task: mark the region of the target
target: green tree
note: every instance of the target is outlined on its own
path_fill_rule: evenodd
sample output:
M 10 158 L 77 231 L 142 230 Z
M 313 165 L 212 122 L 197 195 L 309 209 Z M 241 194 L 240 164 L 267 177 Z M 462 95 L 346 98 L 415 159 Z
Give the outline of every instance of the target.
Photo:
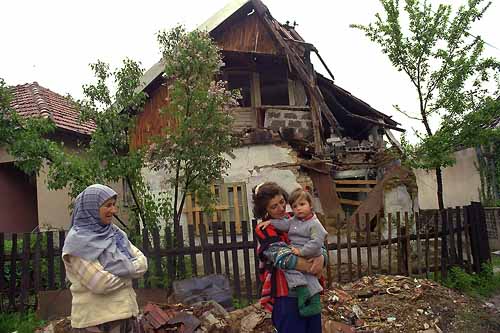
M 156 170 L 166 170 L 166 183 L 172 188 L 172 205 L 174 228 L 179 225 L 187 193 L 195 193 L 204 207 L 209 207 L 213 199 L 209 186 L 224 174 L 229 166 L 227 157 L 231 152 L 236 142 L 231 133 L 232 118 L 230 114 L 230 106 L 236 106 L 239 93 L 227 90 L 225 82 L 217 80 L 222 63 L 220 50 L 210 38 L 208 33 L 196 30 L 187 33 L 182 27 L 177 27 L 167 32 L 162 32 L 157 36 L 165 64 L 165 74 L 169 90 L 169 104 L 161 111 L 173 120 L 173 125 L 165 128 L 161 136 L 156 139 L 151 151 L 151 166 Z
M 413 167 L 436 171 L 438 207 L 444 209 L 443 196 L 442 168 L 453 165 L 454 161 L 452 153 L 458 148 L 461 141 L 465 142 L 469 139 L 457 135 L 465 133 L 459 129 L 469 114 L 480 111 L 486 97 L 491 95 L 487 85 L 498 72 L 500 65 L 495 59 L 483 57 L 484 41 L 468 32 L 473 24 L 481 19 L 491 3 L 483 4 L 485 0 L 470 0 L 452 15 L 452 6 L 440 4 L 435 10 L 427 1 L 405 0 L 402 6 L 398 0 L 381 0 L 385 14 L 377 13 L 375 22 L 365 25 L 351 25 L 365 33 L 367 37 L 379 45 L 396 69 L 405 73 L 416 91 L 418 99 L 418 114 L 412 114 L 395 105 L 396 109 L 410 118 L 420 121 L 426 131 L 416 133 L 419 140 L 416 144 L 410 144 L 403 136 L 402 143 L 404 150 L 403 159 Z M 431 119 L 438 119 L 440 124 L 436 130 L 431 127 Z M 474 131 L 480 131 L 482 127 L 476 127 Z M 401 13 L 407 14 L 402 18 Z
M 6 147 L 7 151 L 16 158 L 16 164 L 25 172 L 29 174 L 38 173 L 45 164 L 48 168 L 48 187 L 55 190 L 67 187 L 70 195 L 74 198 L 87 186 L 94 183 L 110 183 L 125 180 L 132 197 L 128 216 L 139 232 L 140 220 L 143 224 L 155 226 L 162 220 L 170 219 L 170 200 L 164 193 L 152 194 L 148 189 L 141 172 L 146 165 L 145 153 L 142 149 L 129 150 L 130 131 L 135 123 L 136 114 L 141 108 L 146 98 L 145 94 L 136 90 L 143 72 L 138 64 L 130 60 L 124 60 L 123 67 L 112 72 L 107 64 L 99 61 L 91 66 L 96 78 L 96 83 L 83 86 L 84 98 L 73 103 L 80 112 L 81 122 L 91 121 L 96 125 L 89 144 L 81 147 L 81 152 L 77 154 L 66 152 L 60 143 L 47 139 L 56 129 L 54 123 L 48 118 L 39 117 L 29 118 L 21 118 L 10 105 L 12 98 L 10 88 L 0 79 L 0 146 Z M 112 86 L 116 87 L 112 93 Z

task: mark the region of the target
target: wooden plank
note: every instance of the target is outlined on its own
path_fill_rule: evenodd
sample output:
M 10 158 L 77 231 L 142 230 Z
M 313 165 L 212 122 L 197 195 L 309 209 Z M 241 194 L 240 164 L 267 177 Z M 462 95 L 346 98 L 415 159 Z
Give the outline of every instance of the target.
M 241 232 L 241 220 L 239 203 L 238 192 L 238 186 L 233 186 L 233 200 L 234 212 L 234 216 L 236 224 L 236 229 L 239 235 Z
M 198 275 L 197 270 L 197 264 L 195 250 L 195 227 L 193 224 L 189 224 L 188 227 L 188 234 L 190 253 L 191 269 L 193 276 L 197 276 Z
M 202 249 L 202 253 L 204 270 L 204 275 L 206 275 L 213 274 L 214 270 L 212 265 L 211 254 L 210 250 L 208 246 L 208 239 L 206 227 L 205 223 L 200 223 L 199 226 L 200 237 L 200 241 Z
M 254 254 L 254 270 L 255 278 L 256 284 L 255 282 L 256 289 L 256 293 L 258 296 L 261 289 L 259 271 L 259 261 L 258 254 L 257 250 L 258 244 L 256 233 L 257 220 L 256 219 L 252 219 L 252 239 L 254 244 L 253 248 Z
M 421 225 L 418 213 L 414 211 L 414 219 L 416 228 L 417 244 L 417 273 L 420 277 L 421 273 Z
M 360 179 L 358 180 L 340 179 L 336 179 L 334 180 L 335 184 L 350 185 L 375 185 L 377 184 L 377 180 Z
M 59 266 L 59 284 L 60 288 L 65 288 L 66 286 L 66 275 L 64 263 L 61 255 L 58 256 Z M 63 254 L 62 253 L 62 250 L 64 246 L 65 236 L 65 232 L 64 230 L 60 230 L 58 234 L 59 236 L 59 253 Z
M 240 273 L 239 272 L 238 254 L 236 248 L 232 248 L 232 254 L 233 276 L 233 283 L 234 287 L 235 295 L 237 299 L 241 299 Z M 236 235 L 236 226 L 234 221 L 230 221 L 230 231 L 231 243 L 234 244 L 237 242 Z
M 31 237 L 31 233 L 23 233 L 23 249 L 21 265 L 21 282 L 20 286 L 21 288 L 20 307 L 20 311 L 23 312 L 29 308 L 28 299 L 29 292 L 30 286 L 30 277 L 29 273 L 30 269 L 30 255 Z
M 430 269 L 429 268 L 430 264 L 429 260 L 430 252 L 430 235 L 429 231 L 430 227 L 430 223 L 428 221 L 425 226 L 425 273 L 427 280 L 429 277 L 429 273 Z
M 47 239 L 47 254 L 48 276 L 48 289 L 50 290 L 54 290 L 55 288 L 55 281 L 54 260 L 54 250 L 53 233 L 54 232 L 50 231 L 46 233 Z
M 337 187 L 336 190 L 338 192 L 354 193 L 363 192 L 367 193 L 372 191 L 372 189 L 370 188 L 357 188 Z
M 360 245 L 361 241 L 360 236 L 360 218 L 358 213 L 356 216 L 356 243 L 357 263 L 357 275 L 358 279 L 362 277 L 361 264 L 361 249 Z
M 224 249 L 224 254 L 225 274 L 228 279 L 230 276 L 229 254 L 227 247 L 228 242 L 227 241 L 227 226 L 226 222 L 222 222 L 222 242 Z
M 176 241 L 177 239 L 177 244 L 176 248 L 181 250 L 181 252 L 184 252 L 185 247 L 184 246 L 184 238 L 183 227 L 181 224 L 177 229 L 177 234 Z M 178 278 L 182 279 L 186 278 L 186 265 L 184 257 L 184 254 L 180 254 L 178 257 L 178 260 L 180 268 L 178 274 Z
M 336 232 L 337 236 L 337 280 L 340 284 L 342 280 L 341 263 L 341 249 L 339 245 L 341 244 L 341 225 L 340 214 L 337 214 L 336 226 L 337 228 Z
M 365 217 L 366 235 L 367 249 L 367 253 L 368 269 L 367 271 L 369 276 L 373 275 L 372 274 L 372 257 L 371 238 L 371 231 L 370 218 L 368 213 L 366 213 Z
M 452 208 L 448 208 L 447 210 L 448 224 L 449 232 L 450 238 L 449 236 L 450 244 L 450 265 L 455 265 L 457 262 L 456 241 L 455 243 L 455 229 L 453 221 L 454 210 Z
M 245 280 L 246 294 L 247 298 L 250 302 L 253 300 L 252 283 L 252 278 L 250 264 L 249 248 L 245 247 L 243 251 L 244 259 L 244 268 Z M 242 230 L 242 239 L 244 243 L 248 243 L 248 223 L 247 221 L 243 221 L 241 222 Z
M 214 222 L 212 224 L 212 230 L 213 244 L 215 245 L 219 245 L 219 232 L 220 226 L 219 228 L 220 223 Z M 216 274 L 221 274 L 222 272 L 220 252 L 221 251 L 218 250 L 214 251 L 215 260 Z
M 376 217 L 377 225 L 378 247 L 377 245 L 378 253 L 378 273 L 381 274 L 382 274 L 382 243 L 381 245 L 382 237 L 382 231 L 381 233 L 382 228 L 381 223 L 380 212 L 378 212 Z
M 467 261 L 466 268 L 467 272 L 470 273 L 472 272 L 472 268 L 471 261 L 472 260 L 471 255 L 470 233 L 470 218 L 468 209 L 464 205 L 463 209 L 464 215 L 464 231 L 465 245 L 466 257 Z
M 37 292 L 41 290 L 42 290 L 41 281 L 41 266 L 40 264 L 42 259 L 41 256 L 41 243 L 42 233 L 38 232 L 36 234 L 35 246 L 34 249 L 33 268 L 34 282 L 33 280 L 35 294 L 39 293 Z
M 161 245 L 160 241 L 160 237 L 158 228 L 154 227 L 151 230 L 152 237 L 153 241 L 153 247 L 154 263 L 156 279 L 156 282 L 154 287 L 160 287 L 160 282 L 164 277 L 162 265 L 161 261 L 162 261 L 160 250 Z M 172 281 L 168 281 L 169 283 Z
M 434 280 L 438 280 L 439 261 L 438 256 L 439 235 L 439 216 L 437 211 L 434 217 Z
M 410 244 L 411 246 L 410 237 L 410 229 L 409 216 L 408 212 L 404 212 L 405 226 L 405 243 L 406 247 L 405 251 L 406 255 L 406 259 L 408 276 L 411 277 L 412 275 L 412 270 L 411 253 L 411 249 Z
M 448 229 L 447 214 L 446 210 L 444 210 L 440 212 L 441 218 L 442 232 L 441 245 L 441 277 L 442 279 L 446 279 L 447 275 L 449 260 L 448 259 L 449 248 L 448 250 Z
M 149 262 L 151 255 L 149 244 L 149 235 L 148 230 L 145 226 L 142 231 L 142 245 L 143 253 L 148 259 Z M 144 287 L 149 289 L 151 285 L 150 280 L 150 273 L 148 269 L 143 276 L 144 282 Z
M 17 268 L 17 253 L 18 255 L 17 246 L 17 234 L 11 234 L 11 245 L 12 243 L 10 262 L 10 271 L 9 290 L 8 295 L 10 308 L 16 310 L 16 290 Z
M 345 204 L 350 205 L 357 206 L 361 205 L 362 201 L 346 199 L 340 198 L 340 202 L 341 204 Z
M 390 275 L 392 272 L 392 242 L 389 242 L 388 245 L 388 274 Z M 391 240 L 392 238 L 392 213 L 388 213 L 388 239 Z
M 457 229 L 457 263 L 460 267 L 464 267 L 463 245 L 463 229 L 461 219 L 461 210 L 459 206 L 457 206 L 455 210 L 456 221 Z
M 396 273 L 398 274 L 402 274 L 402 256 L 401 235 L 401 216 L 400 212 L 396 212 L 396 220 L 397 240 L 397 268 Z
M 4 233 L 0 232 L 0 273 L 2 277 L 1 279 L 0 277 L 0 291 L 6 290 L 5 289 L 5 281 L 3 277 L 4 275 L 5 277 L 5 256 L 4 251 L 5 251 L 4 247 L 5 245 L 4 240 L 5 238 Z M 0 304 L 1 308 L 2 304 Z

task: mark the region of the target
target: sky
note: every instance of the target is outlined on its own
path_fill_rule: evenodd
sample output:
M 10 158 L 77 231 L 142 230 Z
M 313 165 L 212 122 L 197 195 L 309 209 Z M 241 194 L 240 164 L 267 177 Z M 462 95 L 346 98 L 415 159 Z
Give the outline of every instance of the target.
M 120 65 L 122 60 L 127 57 L 140 62 L 146 70 L 161 58 L 155 34 L 161 30 L 168 30 L 179 23 L 193 30 L 226 4 L 229 0 L 136 1 L 126 0 L 70 0 L 19 0 L 0 2 L 0 76 L 10 85 L 35 82 L 62 95 L 69 94 L 76 98 L 82 98 L 82 85 L 92 82 L 93 76 L 88 65 L 99 59 L 109 63 L 112 68 Z M 378 0 L 307 0 L 263 0 L 274 17 L 281 22 L 294 21 L 299 25 L 295 28 L 303 38 L 315 46 L 333 73 L 337 84 L 363 100 L 378 110 L 392 116 L 412 137 L 412 128 L 420 129 L 418 122 L 412 121 L 393 109 L 393 105 L 398 104 L 409 113 L 416 112 L 419 103 L 407 77 L 394 69 L 385 54 L 360 31 L 349 27 L 352 23 L 367 24 L 373 21 L 376 13 L 383 10 Z M 485 55 L 500 58 L 500 35 L 497 30 L 500 19 L 500 0 L 494 1 L 483 19 L 474 26 L 471 33 L 482 36 L 491 46 L 486 46 Z M 447 3 L 457 6 L 463 0 L 429 0 L 432 4 Z M 321 64 L 312 56 L 316 71 L 329 76 Z

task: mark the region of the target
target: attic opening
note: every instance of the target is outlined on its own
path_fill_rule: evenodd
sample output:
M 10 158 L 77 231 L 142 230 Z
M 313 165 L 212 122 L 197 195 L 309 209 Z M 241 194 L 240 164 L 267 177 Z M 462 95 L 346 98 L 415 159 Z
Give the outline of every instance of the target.
M 288 81 L 286 73 L 281 73 L 265 72 L 260 74 L 260 87 L 261 99 L 262 105 L 290 105 L 289 92 Z

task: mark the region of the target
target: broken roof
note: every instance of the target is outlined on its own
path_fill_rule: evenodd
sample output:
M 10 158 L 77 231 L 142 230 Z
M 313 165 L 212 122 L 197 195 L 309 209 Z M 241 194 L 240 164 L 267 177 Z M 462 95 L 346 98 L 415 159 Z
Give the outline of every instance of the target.
M 79 112 L 69 99 L 48 89 L 41 86 L 36 82 L 13 86 L 13 99 L 11 103 L 12 108 L 16 110 L 22 117 L 48 117 L 55 123 L 56 128 L 82 135 L 90 135 L 95 129 L 94 123 L 81 123 L 79 120 Z

